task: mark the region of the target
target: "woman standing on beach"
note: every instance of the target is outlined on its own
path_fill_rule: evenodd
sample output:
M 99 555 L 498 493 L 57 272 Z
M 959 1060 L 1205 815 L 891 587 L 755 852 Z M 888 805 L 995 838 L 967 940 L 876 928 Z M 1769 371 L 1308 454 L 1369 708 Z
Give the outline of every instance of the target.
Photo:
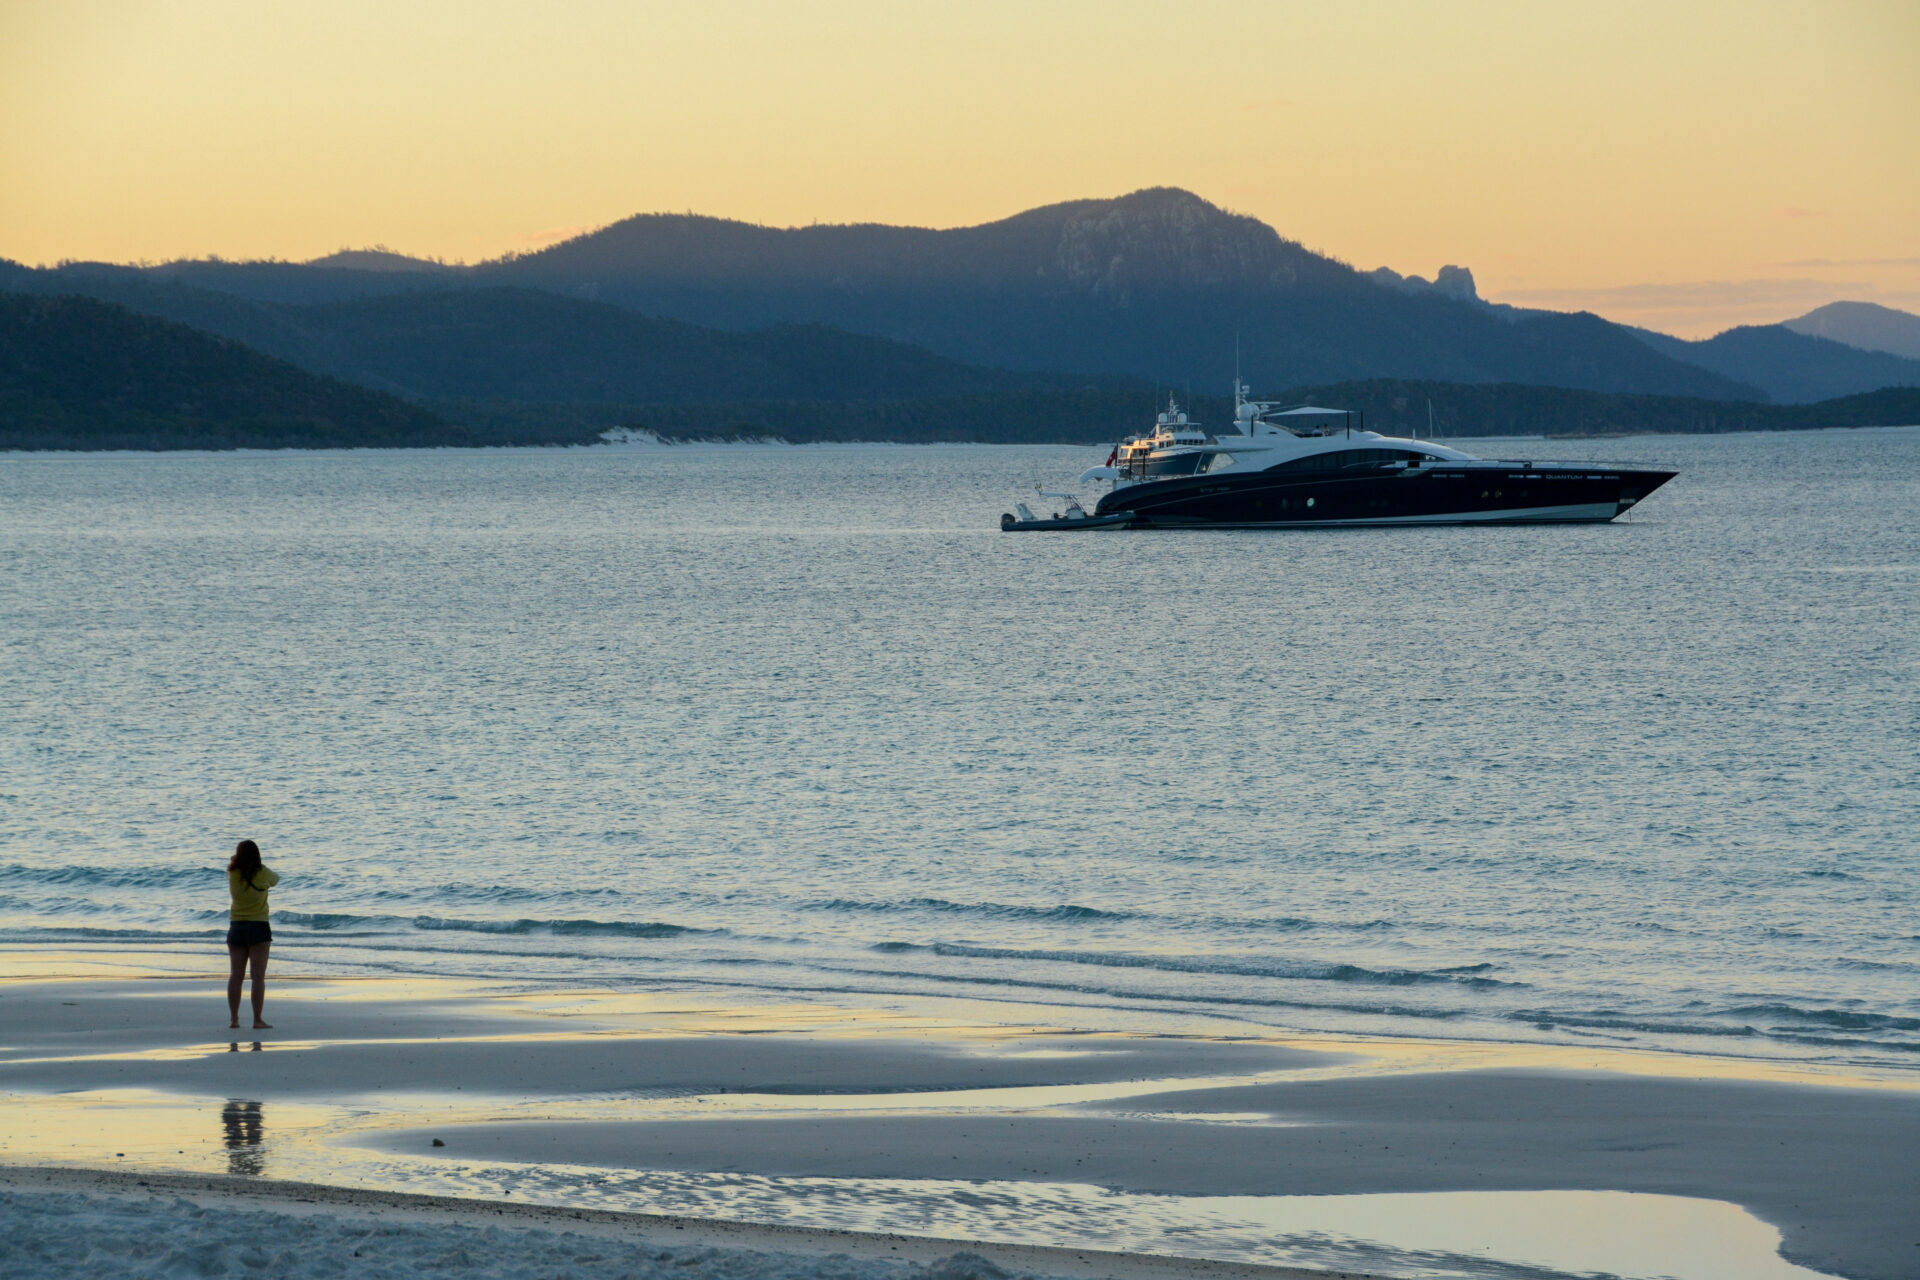
M 231 967 L 227 991 L 231 1028 L 238 1028 L 242 983 L 250 964 L 252 972 L 251 999 L 254 1029 L 272 1029 L 263 1019 L 266 969 L 272 936 L 268 918 L 268 892 L 281 878 L 263 864 L 259 848 L 252 839 L 240 840 L 226 871 L 231 900 L 230 923 L 227 938 Z

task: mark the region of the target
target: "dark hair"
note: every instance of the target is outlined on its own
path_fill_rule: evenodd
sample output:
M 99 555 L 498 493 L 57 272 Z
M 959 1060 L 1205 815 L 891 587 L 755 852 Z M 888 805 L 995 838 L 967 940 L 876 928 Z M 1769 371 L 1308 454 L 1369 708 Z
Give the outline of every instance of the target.
M 262 867 L 262 858 L 257 844 L 252 839 L 243 839 L 237 845 L 233 856 L 228 865 L 228 872 L 237 871 L 250 889 L 255 889 L 254 877 Z

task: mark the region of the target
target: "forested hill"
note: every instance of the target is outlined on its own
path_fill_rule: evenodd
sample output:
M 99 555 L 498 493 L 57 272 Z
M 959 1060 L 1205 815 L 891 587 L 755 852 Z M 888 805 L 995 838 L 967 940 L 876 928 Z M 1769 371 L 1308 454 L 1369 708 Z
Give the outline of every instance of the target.
M 1872 303 L 1852 301 L 1839 301 L 1817 308 L 1795 319 L 1783 322 L 1781 328 L 1842 343 L 1861 350 L 1882 352 L 1920 361 L 1920 315 Z
M 0 449 L 158 449 L 259 447 L 412 446 L 476 443 L 472 434 L 395 397 L 313 374 L 218 337 L 85 298 L 0 295 Z
M 1811 403 L 1864 390 L 1888 387 L 1920 387 L 1920 361 L 1883 351 L 1863 349 L 1821 336 L 1799 332 L 1787 325 L 1738 326 L 1705 340 L 1689 341 L 1643 330 L 1635 330 L 1653 349 L 1728 377 L 1762 387 L 1774 400 L 1785 403 Z
M 441 288 L 296 305 L 225 294 L 126 270 L 38 272 L 0 264 L 0 286 L 19 292 L 56 292 L 67 285 L 96 298 L 221 335 L 304 368 L 421 401 L 551 405 L 667 403 L 765 398 L 893 399 L 1124 384 L 1128 380 L 1013 372 L 967 365 L 906 344 L 812 325 L 778 325 L 751 332 L 727 331 L 642 315 L 612 305 L 522 288 Z
M 756 389 L 793 383 L 739 381 L 734 395 L 673 402 L 578 404 L 443 402 L 443 413 L 303 370 L 219 337 L 84 298 L 0 294 L 0 449 L 142 449 L 591 443 L 611 424 L 629 425 L 679 439 L 770 437 L 797 442 L 866 440 L 1096 443 L 1147 429 L 1162 401 L 1148 385 L 1063 386 L 956 371 L 940 395 L 846 398 L 803 394 L 770 399 Z M 1371 427 L 1396 434 L 1427 434 L 1429 416 L 1441 436 L 1762 430 L 1920 423 L 1920 389 L 1893 389 L 1803 406 L 1575 391 L 1548 387 L 1378 380 L 1297 388 L 1280 397 L 1355 409 Z M 829 350 L 845 335 L 776 333 L 754 337 L 773 355 L 789 340 L 810 351 Z M 1217 430 L 1230 420 L 1225 398 L 1202 395 L 1190 405 L 1203 423 Z M 903 387 L 918 385 L 926 355 L 906 349 Z M 733 362 L 740 354 L 730 346 L 704 355 Z

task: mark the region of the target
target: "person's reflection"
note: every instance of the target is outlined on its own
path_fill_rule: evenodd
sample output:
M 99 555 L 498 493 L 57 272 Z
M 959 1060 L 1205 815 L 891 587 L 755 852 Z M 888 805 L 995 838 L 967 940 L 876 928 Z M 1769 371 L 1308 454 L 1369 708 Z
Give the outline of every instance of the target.
M 262 1104 L 257 1101 L 231 1100 L 222 1110 L 224 1144 L 228 1151 L 229 1173 L 235 1175 L 257 1176 L 263 1173 L 264 1161 L 260 1146 L 263 1140 Z

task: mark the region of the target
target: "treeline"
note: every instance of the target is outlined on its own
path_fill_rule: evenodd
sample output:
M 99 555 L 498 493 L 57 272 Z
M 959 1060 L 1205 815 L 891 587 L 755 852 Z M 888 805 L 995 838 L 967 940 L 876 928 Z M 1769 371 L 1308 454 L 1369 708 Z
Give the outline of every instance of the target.
M 1165 407 L 1165 400 L 1146 390 L 1036 390 L 881 401 L 762 401 L 640 407 L 623 416 L 620 426 L 648 430 L 668 440 L 775 438 L 793 443 L 853 442 L 1033 444 L 1106 442 L 1151 429 L 1156 413 Z M 1231 414 L 1230 401 L 1205 397 L 1197 407 L 1215 415 L 1205 421 L 1223 429 Z
M 1368 427 L 1392 435 L 1444 436 L 1681 434 L 1920 424 L 1920 388 L 1895 387 L 1808 404 L 1778 405 L 1669 396 L 1602 393 L 1571 389 L 1511 384 L 1463 384 L 1406 380 L 1369 380 L 1295 388 L 1281 398 L 1293 401 L 1308 401 L 1363 413 Z
M 1377 381 L 1293 389 L 1272 399 L 1287 403 L 1306 402 L 1355 411 L 1355 423 L 1390 435 L 1445 436 L 1678 434 L 1920 424 L 1920 388 L 1891 388 L 1810 405 L 1773 406 L 1745 402 L 1612 394 L 1527 386 Z M 843 441 L 1105 444 L 1151 428 L 1165 398 L 1129 391 L 1045 391 L 878 402 L 770 401 L 603 409 L 624 426 L 645 429 L 672 440 L 775 438 L 795 443 Z M 1232 403 L 1226 397 L 1202 396 L 1180 402 L 1203 428 L 1213 433 L 1232 430 Z M 508 410 L 468 406 L 468 414 L 513 416 Z M 530 420 L 519 425 L 522 435 L 534 427 Z M 534 417 L 538 411 L 522 406 L 518 412 Z

